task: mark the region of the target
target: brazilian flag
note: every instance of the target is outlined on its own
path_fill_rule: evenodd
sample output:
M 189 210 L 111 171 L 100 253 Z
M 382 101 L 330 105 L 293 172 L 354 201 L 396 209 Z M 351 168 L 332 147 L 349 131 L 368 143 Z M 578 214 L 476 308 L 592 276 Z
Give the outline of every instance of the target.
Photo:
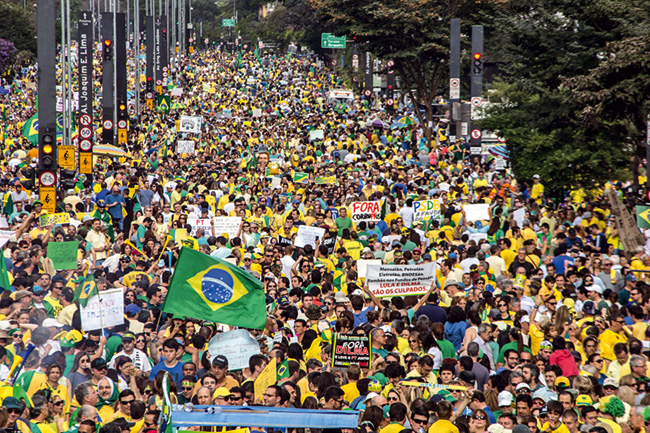
M 87 304 L 90 297 L 98 294 L 98 290 L 95 283 L 93 274 L 89 274 L 89 276 L 79 281 L 74 296 L 74 300 L 78 300 L 80 305 L 85 307 Z
M 22 131 L 23 136 L 34 145 L 38 145 L 38 127 L 39 123 L 38 118 L 38 113 L 30 118 L 24 125 Z
M 636 214 L 637 226 L 642 229 L 650 229 L 650 206 L 636 205 Z
M 157 110 L 168 114 L 171 106 L 171 100 L 170 96 L 166 95 L 159 95 L 157 99 Z
M 177 316 L 181 316 L 235 326 L 254 329 L 264 329 L 266 322 L 266 298 L 260 281 L 241 269 L 223 260 L 213 258 L 205 254 L 183 246 L 181 251 L 162 311 Z

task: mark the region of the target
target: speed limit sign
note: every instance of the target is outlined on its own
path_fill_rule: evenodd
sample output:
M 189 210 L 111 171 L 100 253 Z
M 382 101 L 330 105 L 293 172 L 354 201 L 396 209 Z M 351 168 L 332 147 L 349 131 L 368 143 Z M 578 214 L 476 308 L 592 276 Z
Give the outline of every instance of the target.
M 87 139 L 91 137 L 92 136 L 92 132 L 91 128 L 86 127 L 82 127 L 80 130 L 80 134 L 82 138 L 83 139 Z
M 81 116 L 80 116 L 79 120 L 80 124 L 84 126 L 88 126 L 91 125 L 92 121 L 91 116 L 85 114 Z
M 372 90 L 367 89 L 364 91 L 364 95 L 366 96 L 370 96 L 372 92 L 370 91 Z
M 105 120 L 103 123 L 104 130 L 105 129 L 112 129 L 113 127 L 113 122 L 110 120 Z
M 151 92 L 147 92 L 146 95 L 146 99 L 153 99 L 153 93 Z
M 118 128 L 121 129 L 125 129 L 127 126 L 127 122 L 124 120 L 119 120 L 118 123 Z
M 477 139 L 481 138 L 481 130 L 477 129 L 473 129 L 471 132 L 471 136 L 473 139 Z

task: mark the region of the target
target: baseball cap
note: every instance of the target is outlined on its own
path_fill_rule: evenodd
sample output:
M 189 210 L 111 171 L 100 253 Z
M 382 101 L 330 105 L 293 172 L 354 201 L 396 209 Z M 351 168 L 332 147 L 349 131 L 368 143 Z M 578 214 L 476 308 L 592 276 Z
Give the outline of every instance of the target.
M 524 389 L 531 390 L 530 386 L 526 383 L 519 383 L 516 387 L 515 391 L 519 391 Z
M 588 300 L 583 303 L 583 308 L 582 306 L 583 313 L 590 315 L 594 315 L 595 313 L 595 303 L 592 301 Z
M 568 378 L 564 376 L 558 376 L 553 384 L 557 387 L 566 387 L 566 388 L 570 387 L 570 382 Z
M 91 367 L 95 369 L 102 369 L 107 367 L 107 365 L 106 361 L 102 358 L 96 358 L 98 359 L 94 359 L 91 364 Z
M 14 397 L 7 397 L 3 400 L 2 407 L 3 407 L 7 409 L 21 409 L 21 407 L 20 403 L 18 399 Z
M 455 403 L 457 400 L 451 393 L 450 391 L 446 389 L 442 389 L 436 394 L 438 395 L 443 397 L 443 398 L 451 403 Z
M 553 348 L 552 343 L 547 340 L 543 340 L 540 344 L 540 349 L 551 349 Z
M 220 387 L 216 389 L 213 395 L 214 398 L 221 397 L 226 397 L 235 396 L 225 387 Z
M 125 312 L 126 314 L 135 315 L 139 313 L 142 310 L 138 305 L 134 304 L 130 304 L 125 307 Z
M 228 368 L 228 360 L 225 356 L 221 355 L 218 355 L 213 359 L 212 364 L 217 366 L 221 368 Z
M 603 383 L 603 387 L 610 386 L 612 386 L 618 388 L 619 386 L 618 380 L 612 377 L 609 377 L 605 379 Z
M 637 279 L 635 275 L 633 274 L 629 274 L 625 276 L 625 281 L 628 281 L 633 282 L 637 281 Z
M 603 294 L 603 288 L 596 284 L 591 285 L 593 286 L 585 287 L 585 288 L 587 291 L 592 292 L 596 292 L 600 294 Z
M 580 407 L 581 406 L 592 406 L 593 402 L 590 396 L 585 394 L 581 394 L 577 396 L 576 401 L 576 406 Z
M 59 328 L 64 326 L 63 324 L 52 318 L 47 318 L 49 319 L 45 319 L 42 323 L 42 326 L 47 327 L 54 327 Z
M 379 381 L 375 379 L 374 379 L 370 381 L 368 385 L 368 391 L 376 392 L 380 392 L 382 391 L 382 387 Z
M 505 391 L 501 391 L 498 395 L 498 406 L 501 407 L 507 407 L 512 405 L 513 401 L 513 397 L 511 393 L 507 391 L 503 390 Z
M 135 334 L 132 332 L 128 331 L 124 333 L 122 337 L 122 341 L 127 340 L 135 340 L 136 338 Z M 131 305 L 133 305 L 132 303 Z

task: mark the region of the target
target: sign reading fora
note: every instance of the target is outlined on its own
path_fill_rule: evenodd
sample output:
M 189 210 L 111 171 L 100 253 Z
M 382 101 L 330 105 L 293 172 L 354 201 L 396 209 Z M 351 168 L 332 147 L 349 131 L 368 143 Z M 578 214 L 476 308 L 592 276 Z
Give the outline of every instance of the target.
M 332 352 L 332 367 L 345 367 L 353 364 L 357 364 L 363 368 L 369 368 L 371 355 L 371 336 L 357 336 L 335 333 L 333 337 Z

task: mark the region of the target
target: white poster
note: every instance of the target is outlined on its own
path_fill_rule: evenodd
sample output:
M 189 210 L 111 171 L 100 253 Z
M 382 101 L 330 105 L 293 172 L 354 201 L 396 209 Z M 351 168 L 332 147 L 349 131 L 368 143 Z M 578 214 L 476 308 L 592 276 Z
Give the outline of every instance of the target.
M 311 141 L 317 140 L 319 139 L 323 140 L 324 136 L 323 130 L 319 130 L 321 129 L 317 130 L 312 130 L 309 132 L 310 140 Z
M 188 224 L 191 225 L 192 229 L 190 236 L 195 238 L 198 229 L 203 229 L 206 237 L 212 236 L 212 227 L 210 219 L 206 219 L 188 218 Z
M 177 149 L 176 153 L 181 154 L 185 153 L 186 154 L 194 155 L 195 153 L 195 142 L 190 140 L 186 140 L 188 141 L 178 141 L 177 144 Z
M 317 227 L 305 226 L 299 226 L 297 234 L 294 243 L 296 247 L 302 248 L 307 245 L 310 245 L 315 248 L 315 244 L 316 238 L 320 240 L 325 236 L 326 230 L 322 228 Z
M 262 110 L 258 108 L 252 110 L 252 114 L 254 118 L 258 118 L 262 116 Z
M 255 338 L 251 336 L 247 330 L 243 329 L 239 329 L 226 332 L 217 335 L 211 339 L 208 345 L 208 350 L 213 360 L 218 354 L 227 357 L 229 370 L 240 370 L 248 367 L 250 357 L 256 354 L 260 354 L 260 348 Z
M 421 295 L 426 293 L 430 288 L 435 276 L 435 263 L 427 263 L 419 265 L 371 265 L 367 266 L 366 279 L 369 289 L 377 298 L 400 296 Z
M 214 217 L 214 233 L 216 237 L 226 234 L 229 239 L 235 238 L 240 228 L 241 222 L 241 217 Z
M 430 219 L 440 219 L 441 215 L 441 209 L 440 200 L 425 200 L 423 201 L 417 201 L 413 202 L 413 207 L 414 211 L 413 220 L 416 221 L 426 221 Z
M 182 132 L 199 134 L 201 131 L 202 117 L 198 116 L 197 117 L 189 116 L 181 116 L 180 125 L 179 131 Z
M 464 209 L 466 214 L 466 218 L 468 222 L 483 220 L 489 220 L 489 214 L 488 212 L 489 204 L 465 204 Z
M 518 227 L 521 228 L 523 227 L 523 220 L 525 219 L 525 215 L 526 209 L 522 207 L 522 208 L 515 210 L 512 215 L 513 218 L 516 222 Z
M 376 201 L 370 202 L 353 202 L 351 205 L 351 218 L 354 224 L 363 221 L 372 221 L 376 222 L 380 220 L 381 212 L 381 201 Z
M 469 236 L 469 240 L 473 240 L 477 243 L 475 244 L 479 244 L 480 240 L 484 240 L 483 239 L 487 240 L 487 233 L 470 233 Z
M 90 297 L 86 306 L 80 306 L 80 310 L 82 330 L 87 332 L 98 329 L 113 327 L 124 323 L 124 293 L 122 289 L 115 289 L 100 292 L 100 294 Z
M 361 260 L 357 260 L 358 274 L 359 278 L 364 279 L 366 278 L 367 271 L 367 267 L 370 265 L 381 265 L 382 263 L 381 259 L 359 259 Z
M 15 231 L 7 231 L 3 230 L 1 231 L 0 232 L 0 249 L 4 247 L 9 241 L 12 235 L 14 235 Z
M 183 92 L 183 89 L 179 87 L 175 87 L 172 91 L 171 96 L 174 97 L 178 97 L 182 96 Z

